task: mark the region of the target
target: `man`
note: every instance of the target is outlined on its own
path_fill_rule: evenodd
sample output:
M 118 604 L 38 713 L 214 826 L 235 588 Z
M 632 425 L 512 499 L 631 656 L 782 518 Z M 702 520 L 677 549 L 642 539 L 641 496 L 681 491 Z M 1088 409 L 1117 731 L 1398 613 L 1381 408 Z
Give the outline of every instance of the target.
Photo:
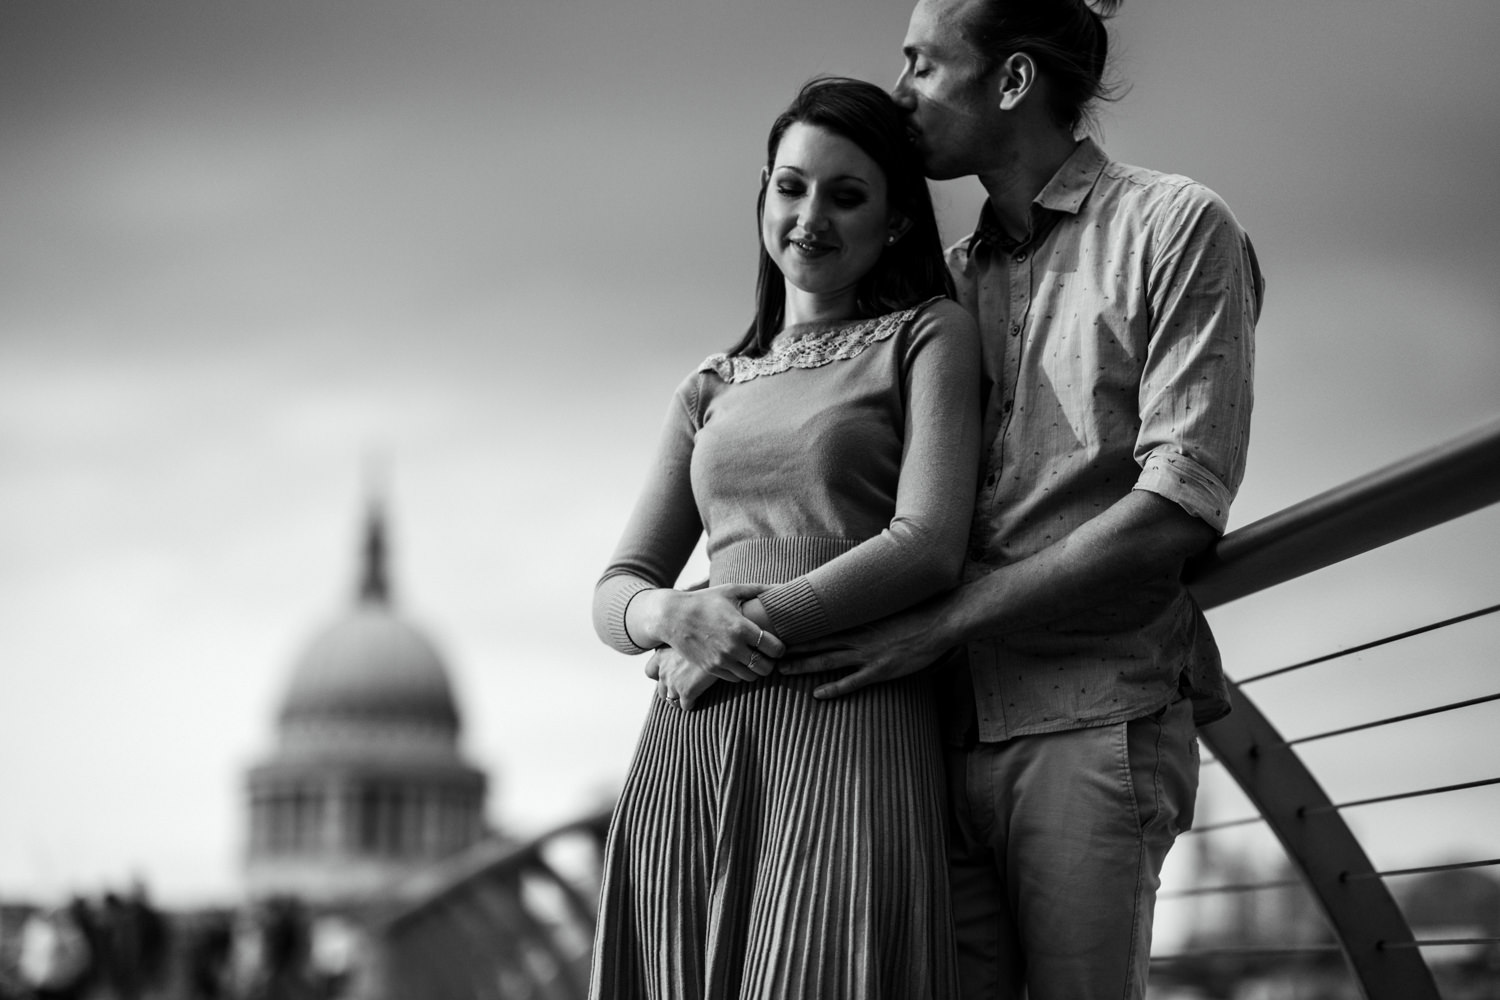
M 953 889 L 965 998 L 1051 1000 L 1144 997 L 1158 872 L 1175 835 L 1191 825 L 1198 766 L 1195 727 L 1229 711 L 1218 653 L 1201 613 L 1179 580 L 1184 562 L 1220 535 L 1244 467 L 1251 403 L 1252 336 L 1263 287 L 1251 244 L 1217 195 L 1188 179 L 1115 163 L 1091 139 L 1074 137 L 1102 83 L 1108 41 L 1103 19 L 1080 0 L 920 0 L 912 15 L 894 97 L 907 111 L 930 178 L 978 177 L 989 195 L 975 232 L 948 253 L 962 304 L 977 317 L 984 342 L 985 457 L 964 585 L 942 599 L 819 645 L 823 652 L 781 663 L 787 673 L 857 668 L 818 689 L 830 698 L 929 666 L 951 647 L 967 650 L 967 667 L 948 688 Z

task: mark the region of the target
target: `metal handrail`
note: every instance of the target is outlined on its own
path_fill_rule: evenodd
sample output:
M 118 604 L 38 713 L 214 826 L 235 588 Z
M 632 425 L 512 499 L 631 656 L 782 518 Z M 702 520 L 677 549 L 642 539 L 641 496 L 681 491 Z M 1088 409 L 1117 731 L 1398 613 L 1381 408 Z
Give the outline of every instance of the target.
M 1433 450 L 1392 464 L 1229 533 L 1211 551 L 1190 563 L 1185 577 L 1201 608 L 1209 609 L 1329 566 L 1500 501 L 1500 417 Z
M 1361 989 L 1369 1000 L 1438 1000 L 1438 991 L 1419 949 L 1439 941 L 1417 941 L 1384 882 L 1333 803 L 1292 748 L 1239 685 L 1230 684 L 1237 710 L 1203 730 L 1203 741 L 1255 805 L 1326 914 Z M 1429 452 L 1398 462 L 1233 532 L 1188 567 L 1184 577 L 1201 607 L 1212 608 L 1294 579 L 1500 501 L 1500 418 Z M 1220 827 L 1256 821 L 1252 819 L 1214 825 Z

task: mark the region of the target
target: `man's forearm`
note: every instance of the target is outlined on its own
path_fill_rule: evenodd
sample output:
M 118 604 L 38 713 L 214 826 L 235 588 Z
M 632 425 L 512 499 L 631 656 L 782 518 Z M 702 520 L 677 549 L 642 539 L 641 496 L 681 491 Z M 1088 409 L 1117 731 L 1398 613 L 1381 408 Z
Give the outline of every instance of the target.
M 1109 601 L 1136 583 L 1180 574 L 1184 560 L 1210 546 L 1217 536 L 1213 528 L 1163 497 L 1145 490 L 1134 490 L 1111 507 L 1049 547 L 960 587 L 933 608 L 933 627 L 954 645 L 969 640 L 984 638 L 1057 620 Z

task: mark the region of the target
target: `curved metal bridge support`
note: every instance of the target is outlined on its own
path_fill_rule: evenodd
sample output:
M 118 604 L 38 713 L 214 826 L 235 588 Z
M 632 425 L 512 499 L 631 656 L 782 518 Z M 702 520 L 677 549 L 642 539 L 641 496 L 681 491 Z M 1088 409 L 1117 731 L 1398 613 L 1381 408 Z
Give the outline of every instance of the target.
M 1334 928 L 1354 974 L 1368 1000 L 1439 1000 L 1438 989 L 1420 952 L 1413 947 L 1387 948 L 1390 942 L 1412 942 L 1412 931 L 1384 882 L 1378 878 L 1350 878 L 1375 873 L 1367 855 L 1317 781 L 1253 701 L 1232 685 L 1234 712 L 1202 730 L 1202 739 L 1255 805 L 1300 872 Z
M 1235 684 L 1233 713 L 1202 730 L 1203 740 L 1253 802 L 1322 907 L 1368 1000 L 1437 1000 L 1439 993 L 1406 919 L 1336 807 L 1296 753 L 1254 703 Z M 1188 571 L 1187 580 L 1202 608 L 1211 608 L 1282 583 L 1500 501 L 1500 421 L 1494 421 L 1437 449 L 1379 470 L 1231 533 Z

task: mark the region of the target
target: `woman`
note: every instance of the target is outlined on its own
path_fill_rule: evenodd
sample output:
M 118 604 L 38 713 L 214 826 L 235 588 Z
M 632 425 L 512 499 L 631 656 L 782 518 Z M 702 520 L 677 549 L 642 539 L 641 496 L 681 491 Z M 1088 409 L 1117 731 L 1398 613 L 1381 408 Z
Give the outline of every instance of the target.
M 953 302 L 926 183 L 896 107 L 880 88 L 853 80 L 825 79 L 807 85 L 771 129 L 759 205 L 761 248 L 756 320 L 732 352 L 711 356 L 677 388 L 650 480 L 594 596 L 594 623 L 602 639 L 626 653 L 668 645 L 681 654 L 663 674 L 610 830 L 590 995 L 595 998 L 944 998 L 956 995 L 941 818 L 941 767 L 929 683 L 921 674 L 835 701 L 816 701 L 811 691 L 826 678 L 782 676 L 771 669 L 785 647 L 884 616 L 957 583 L 977 483 L 979 346 L 971 320 Z M 686 592 L 670 589 L 701 535 L 706 532 L 711 586 Z

